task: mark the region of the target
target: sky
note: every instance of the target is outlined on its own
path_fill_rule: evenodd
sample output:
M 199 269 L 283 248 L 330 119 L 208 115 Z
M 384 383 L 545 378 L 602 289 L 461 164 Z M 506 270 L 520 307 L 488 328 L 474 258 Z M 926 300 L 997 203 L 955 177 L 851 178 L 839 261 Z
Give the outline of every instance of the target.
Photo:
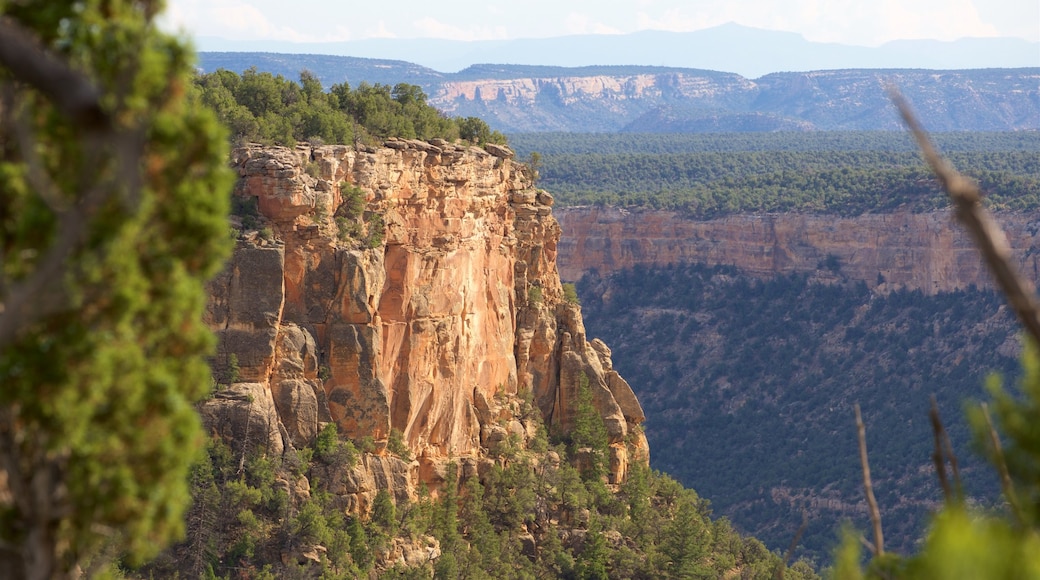
M 966 37 L 1011 37 L 1040 42 L 1040 2 L 1036 0 L 547 0 L 368 0 L 361 2 L 330 0 L 168 0 L 163 28 L 199 37 L 219 37 L 231 40 L 272 40 L 302 42 L 327 42 L 382 38 L 439 38 L 457 40 L 483 40 L 550 37 L 581 34 L 625 34 L 643 30 L 693 31 L 733 22 L 751 27 L 799 33 L 808 40 L 875 47 L 890 40 L 913 39 L 955 40 Z

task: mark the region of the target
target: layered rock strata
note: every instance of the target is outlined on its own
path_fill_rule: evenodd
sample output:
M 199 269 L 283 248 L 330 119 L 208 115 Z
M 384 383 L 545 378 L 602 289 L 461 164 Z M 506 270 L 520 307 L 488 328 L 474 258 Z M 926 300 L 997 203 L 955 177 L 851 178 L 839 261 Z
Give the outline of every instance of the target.
M 525 166 L 513 162 L 509 149 L 464 147 L 447 143 L 393 140 L 378 148 L 301 145 L 294 149 L 248 146 L 234 151 L 232 163 L 241 176 L 234 195 L 255 200 L 259 215 L 246 217 L 257 229 L 245 228 L 225 272 L 211 283 L 207 319 L 221 341 L 214 365 L 216 377 L 226 385 L 201 410 L 208 427 L 239 447 L 277 455 L 310 444 L 325 423 L 334 422 L 343 438 L 373 438 L 377 450 L 351 472 L 327 476 L 348 509 L 364 509 L 379 488 L 390 488 L 400 500 L 413 496 L 420 481 L 436 491 L 449 458 L 468 472 L 479 473 L 488 448 L 511 433 L 528 440 L 538 427 L 518 412 L 522 399 L 532 400 L 548 428 L 564 432 L 573 425 L 578 389 L 584 375 L 611 437 L 611 482 L 622 482 L 630 461 L 648 462 L 648 448 L 639 425 L 645 417 L 629 385 L 613 370 L 607 345 L 586 337 L 579 306 L 565 302 L 556 264 L 560 228 L 552 214 L 552 196 L 532 188 Z M 401 437 L 414 461 L 392 456 L 385 449 L 390 436 Z M 363 212 L 351 207 L 351 196 L 361 195 Z
M 603 207 L 557 209 L 556 215 L 565 232 L 559 244 L 559 268 L 563 280 L 579 280 L 584 273 L 594 269 L 602 274 L 639 265 L 655 267 L 684 263 L 736 266 L 753 275 L 766 277 L 789 273 L 812 273 L 843 280 L 862 281 L 882 292 L 900 289 L 919 290 L 927 294 L 991 285 L 989 273 L 964 229 L 952 221 L 950 212 L 867 214 L 855 217 L 795 213 L 755 215 L 736 215 L 707 220 L 690 219 L 674 212 Z M 1021 271 L 1035 281 L 1040 279 L 1040 215 L 1004 212 L 998 215 Z

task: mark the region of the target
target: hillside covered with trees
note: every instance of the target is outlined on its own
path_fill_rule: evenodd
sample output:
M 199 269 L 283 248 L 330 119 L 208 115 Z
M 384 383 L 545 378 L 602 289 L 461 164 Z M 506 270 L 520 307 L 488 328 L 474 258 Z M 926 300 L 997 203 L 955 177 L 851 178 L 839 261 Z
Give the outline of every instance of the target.
M 540 155 L 539 185 L 553 191 L 558 203 L 569 206 L 594 204 L 678 210 L 692 217 L 707 218 L 733 213 L 794 211 L 849 215 L 897 210 L 928 211 L 944 207 L 948 202 L 907 135 L 895 132 L 788 133 L 688 135 L 629 134 L 515 134 L 509 138 L 522 159 L 536 152 Z M 1022 210 L 1040 208 L 1040 132 L 1013 133 L 953 133 L 937 135 L 938 144 L 956 166 L 970 168 L 967 174 L 979 180 L 990 208 Z
M 826 563 L 846 519 L 867 530 L 852 408 L 858 401 L 869 426 L 871 467 L 879 503 L 887 517 L 886 536 L 889 546 L 903 553 L 912 551 L 942 493 L 931 465 L 932 438 L 928 419 L 929 397 L 936 396 L 955 446 L 969 495 L 985 505 L 993 504 L 1000 492 L 992 473 L 972 455 L 967 425 L 960 415 L 963 401 L 983 398 L 986 375 L 997 371 L 1011 378 L 1018 374 L 1016 327 L 996 293 L 975 289 L 929 296 L 913 290 L 875 296 L 864 283 L 819 284 L 800 274 L 767 280 L 753 279 L 734 268 L 681 265 L 669 268 L 627 270 L 602 278 L 589 274 L 577 285 L 590 335 L 599 336 L 612 346 L 616 366 L 631 382 L 647 413 L 646 433 L 653 450 L 652 465 L 710 498 L 716 511 L 776 549 L 785 546 L 794 535 L 806 513 L 809 523 L 798 552 Z
M 504 144 L 506 138 L 477 117 L 448 118 L 427 104 L 427 97 L 420 87 L 404 83 L 391 85 L 361 83 L 352 89 L 346 82 L 335 84 L 326 91 L 316 76 L 305 70 L 300 73 L 299 83 L 268 72 L 259 72 L 254 66 L 240 74 L 222 69 L 195 77 L 194 85 L 203 103 L 214 110 L 236 143 L 253 142 L 294 146 L 297 141 L 346 144 L 375 144 L 390 137 L 427 140 L 437 138 L 453 141 L 460 138 L 475 144 L 491 143 Z

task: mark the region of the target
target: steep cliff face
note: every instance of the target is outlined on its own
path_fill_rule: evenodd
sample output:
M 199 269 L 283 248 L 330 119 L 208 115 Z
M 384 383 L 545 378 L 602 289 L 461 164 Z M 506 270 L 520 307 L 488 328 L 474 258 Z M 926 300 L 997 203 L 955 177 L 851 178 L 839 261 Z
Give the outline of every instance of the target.
M 640 429 L 643 414 L 628 384 L 612 368 L 609 348 L 586 338 L 579 307 L 565 302 L 555 262 L 560 229 L 551 212 L 552 197 L 531 187 L 523 166 L 512 162 L 508 149 L 461 147 L 442 142 L 390 141 L 384 147 L 358 150 L 342 146 L 282 148 L 245 147 L 232 153 L 240 177 L 235 196 L 257 200 L 259 230 L 242 233 L 226 271 L 212 283 L 208 321 L 220 337 L 215 373 L 228 386 L 202 407 L 208 426 L 235 443 L 277 454 L 311 443 L 324 423 L 335 422 L 342 437 L 375 439 L 376 451 L 337 489 L 348 507 L 365 507 L 379 487 L 390 487 L 399 499 L 413 497 L 420 481 L 434 489 L 441 483 L 448 458 L 478 471 L 491 442 L 510 433 L 530 439 L 537 428 L 515 413 L 519 400 L 532 398 L 548 426 L 564 431 L 571 427 L 581 374 L 586 376 L 612 440 L 612 481 L 622 481 L 632 453 L 645 464 L 649 453 Z M 392 433 L 399 432 L 414 461 L 388 456 L 385 448 Z M 362 196 L 359 212 L 350 196 Z
M 426 86 L 432 105 L 457 116 L 478 115 L 502 131 L 519 133 L 555 131 L 716 132 L 727 128 L 740 131 L 801 130 L 897 130 L 902 127 L 882 87 L 891 82 L 902 88 L 927 126 L 934 131 L 974 130 L 991 131 L 1037 129 L 1037 83 L 1040 73 L 1036 68 L 957 71 L 943 70 L 879 70 L 857 69 L 774 73 L 752 80 L 735 74 L 691 69 L 664 69 L 649 67 L 592 67 L 565 69 L 496 65 L 473 66 L 454 77 L 431 79 Z
M 434 90 L 430 103 L 453 115 L 493 114 L 496 125 L 512 131 L 557 131 L 561 130 L 600 131 L 615 131 L 659 106 L 667 104 L 696 102 L 700 108 L 724 110 L 745 108 L 754 98 L 754 83 L 738 75 L 706 71 L 668 72 L 646 72 L 627 74 L 581 74 L 571 76 L 500 78 L 487 78 L 444 82 Z
M 861 281 L 883 292 L 899 289 L 919 290 L 928 294 L 990 284 L 989 274 L 963 229 L 951 222 L 950 212 L 869 214 L 853 217 L 805 214 L 737 215 L 709 220 L 688 219 L 673 212 L 588 207 L 563 209 L 556 212 L 564 233 L 559 246 L 559 268 L 563 280 L 579 280 L 584 272 L 594 269 L 603 274 L 637 265 L 656 266 L 689 263 L 732 265 L 758 277 L 797 272 Z M 1022 271 L 1033 279 L 1040 279 L 1040 216 L 1023 213 L 1002 213 L 999 218 Z

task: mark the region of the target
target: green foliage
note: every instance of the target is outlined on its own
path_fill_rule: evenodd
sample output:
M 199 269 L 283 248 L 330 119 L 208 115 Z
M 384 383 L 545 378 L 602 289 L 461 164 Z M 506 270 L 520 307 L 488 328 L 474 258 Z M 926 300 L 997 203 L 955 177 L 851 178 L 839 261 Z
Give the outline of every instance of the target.
M 357 440 L 356 446 L 359 451 L 363 453 L 374 453 L 376 448 L 375 446 L 375 442 L 372 436 L 365 436 Z
M 342 205 L 337 209 L 335 221 L 337 225 L 339 240 L 345 242 L 353 239 L 360 241 L 363 247 L 370 249 L 377 248 L 383 244 L 385 233 L 385 223 L 381 214 L 365 210 L 366 203 L 364 190 L 345 182 L 341 185 Z
M 900 132 L 815 132 L 699 135 L 526 134 L 512 136 L 518 156 L 542 151 L 540 183 L 555 193 L 556 202 L 564 206 L 603 204 L 677 210 L 692 216 L 707 217 L 743 212 L 809 211 L 845 215 L 900 209 L 926 211 L 946 207 L 947 201 L 910 140 Z M 990 208 L 1026 210 L 1040 206 L 1040 140 L 1035 133 L 981 134 L 938 134 L 940 148 L 949 152 L 954 165 L 976 168 L 972 176 L 979 180 Z
M 506 137 L 497 131 L 492 131 L 485 121 L 477 117 L 467 117 L 455 120 L 458 127 L 460 138 L 475 144 L 480 145 L 491 143 L 503 145 L 506 144 Z
M 385 233 L 385 223 L 382 216 L 376 213 L 372 213 L 366 217 L 366 227 L 368 234 L 365 241 L 365 246 L 370 249 L 378 248 L 383 244 Z
M 305 173 L 311 177 L 318 178 L 321 174 L 321 167 L 319 163 L 312 161 L 308 161 L 304 167 Z
M 234 352 L 228 355 L 227 371 L 228 375 L 227 376 L 228 384 L 233 384 L 239 381 L 240 377 L 240 369 L 237 356 Z
M 214 110 L 222 122 L 228 127 L 235 142 L 257 142 L 294 147 L 297 141 L 308 141 L 312 144 L 372 142 L 392 137 L 426 139 L 441 138 L 452 141 L 460 137 L 475 144 L 496 143 L 504 144 L 506 139 L 500 132 L 492 131 L 480 118 L 448 119 L 427 103 L 427 96 L 419 86 L 403 83 L 391 85 L 361 83 L 353 89 L 345 83 L 333 85 L 327 93 L 314 73 L 303 71 L 298 82 L 251 67 L 240 75 L 223 69 L 196 77 L 195 86 L 203 102 Z M 317 167 L 307 166 L 308 173 L 316 177 Z
M 211 114 L 183 89 L 190 84 L 194 57 L 179 40 L 160 34 L 150 20 L 158 5 L 117 0 L 103 3 L 3 3 L 4 22 L 36 38 L 55 63 L 66 63 L 93 88 L 61 87 L 89 101 L 95 88 L 100 97 L 91 121 L 67 116 L 17 74 L 5 70 L 0 172 L 0 301 L 8 307 L 0 316 L 0 438 L 7 490 L 23 500 L 4 506 L 0 542 L 37 575 L 62 575 L 88 560 L 100 564 L 114 553 L 125 552 L 127 561 L 138 562 L 185 533 L 184 513 L 189 501 L 189 471 L 204 437 L 192 404 L 206 394 L 213 382 L 205 357 L 213 352 L 214 338 L 201 321 L 205 300 L 203 282 L 218 271 L 230 248 L 226 220 L 232 175 L 224 165 L 227 150 L 224 134 Z M 27 132 L 18 138 L 10 123 L 16 115 Z
M 565 283 L 562 285 L 563 291 L 563 297 L 565 301 L 570 304 L 579 305 L 580 301 L 577 293 L 575 285 L 572 283 Z
M 241 196 L 233 195 L 231 198 L 231 215 L 237 216 L 241 219 L 242 228 L 247 231 L 256 229 L 260 217 L 257 198 L 253 196 Z
M 527 165 L 530 172 L 531 180 L 532 184 L 537 183 L 540 176 L 540 170 L 542 166 L 542 157 L 540 153 L 536 151 L 532 151 L 528 156 Z
M 977 406 L 968 407 L 976 437 L 998 471 L 1007 475 L 1004 491 L 1006 502 L 1002 513 L 980 512 L 955 499 L 951 500 L 934 518 L 922 549 L 914 556 L 907 558 L 889 556 L 875 557 L 864 572 L 859 569 L 857 541 L 848 533 L 840 549 L 839 566 L 852 577 L 883 578 L 897 575 L 902 578 L 1040 578 L 1040 489 L 1040 429 L 1036 426 L 1040 415 L 1040 361 L 1035 344 L 1030 343 L 1023 349 L 1022 362 L 1024 373 L 1020 383 L 1020 392 L 1013 395 L 1006 392 L 995 378 L 989 382 L 996 418 L 996 426 L 987 418 L 985 409 Z M 993 445 L 994 429 L 999 429 L 1006 439 L 1000 451 Z
M 575 457 L 583 450 L 587 450 L 587 462 L 582 471 L 582 479 L 597 481 L 606 475 L 608 466 L 609 456 L 608 449 L 609 437 L 601 416 L 594 404 L 588 377 L 585 373 L 581 373 L 577 392 L 576 409 L 573 429 L 569 434 L 570 444 L 568 448 L 570 456 Z
M 365 192 L 358 187 L 343 181 L 340 187 L 341 194 L 343 201 L 337 213 L 348 219 L 356 219 L 362 216 L 365 205 Z
M 316 438 L 314 444 L 314 457 L 319 460 L 329 465 L 349 468 L 356 466 L 361 454 L 351 441 L 339 439 L 338 429 L 335 423 L 330 423 L 325 425 Z
M 392 428 L 388 438 L 387 447 L 388 451 L 409 463 L 412 460 L 410 451 L 403 438 L 403 434 L 399 429 Z
M 334 429 L 324 429 L 315 444 L 314 462 L 299 471 L 310 474 L 310 497 L 289 500 L 281 489 L 285 464 L 261 455 L 247 457 L 240 471 L 240 457 L 219 441 L 212 441 L 207 459 L 197 465 L 192 475 L 196 501 L 189 518 L 192 536 L 165 560 L 138 571 L 140 577 L 204 576 L 295 577 L 351 578 L 355 577 L 520 578 L 689 577 L 689 571 L 712 577 L 772 578 L 780 560 L 755 540 L 744 540 L 723 520 L 711 523 L 707 503 L 668 477 L 633 464 L 631 479 L 622 486 L 622 501 L 615 500 L 600 479 L 585 481 L 567 461 L 557 464 L 515 439 L 500 447 L 500 455 L 481 480 L 474 476 L 459 485 L 459 466 L 449 463 L 436 500 L 421 488 L 417 502 L 396 502 L 387 489 L 376 492 L 367 520 L 343 515 L 342 504 L 322 478 L 344 471 L 317 458 L 342 446 Z M 395 539 L 421 543 L 427 533 L 437 539 L 442 554 L 434 563 L 408 568 L 396 564 L 386 570 L 375 565 Z M 299 553 L 318 544 L 327 548 L 323 561 L 299 566 L 281 561 L 280 553 Z M 816 578 L 804 563 L 790 567 L 785 579 Z M 526 418 L 537 421 L 537 413 L 531 408 Z M 539 518 L 550 513 L 560 524 Z
M 338 449 L 340 441 L 339 440 L 338 429 L 335 423 L 328 423 L 321 430 L 315 440 L 314 445 L 315 456 L 320 459 L 330 458 L 335 454 Z
M 385 489 L 380 489 L 373 500 L 371 511 L 371 517 L 373 524 L 383 532 L 389 536 L 393 536 L 397 531 L 396 508 L 394 504 L 389 492 Z
M 982 407 L 969 407 L 969 416 L 977 445 L 998 470 L 1006 470 L 1010 478 L 1011 497 L 1005 497 L 1014 518 L 1018 523 L 1040 529 L 1040 357 L 1035 344 L 1030 343 L 1023 350 L 1021 359 L 1023 375 L 1019 382 L 1017 392 L 1009 392 L 1004 388 L 998 375 L 992 375 L 987 382 L 987 389 L 992 400 L 993 419 L 988 419 Z M 1005 439 L 1002 449 L 998 451 L 991 440 L 989 422 L 996 421 Z
M 543 298 L 543 293 L 541 287 L 532 285 L 528 287 L 528 300 L 534 304 L 538 304 L 542 302 Z
M 575 563 L 575 575 L 582 580 L 605 580 L 609 578 L 607 567 L 608 550 L 602 532 L 603 531 L 598 518 L 594 518 L 590 524 L 582 551 L 578 556 Z

